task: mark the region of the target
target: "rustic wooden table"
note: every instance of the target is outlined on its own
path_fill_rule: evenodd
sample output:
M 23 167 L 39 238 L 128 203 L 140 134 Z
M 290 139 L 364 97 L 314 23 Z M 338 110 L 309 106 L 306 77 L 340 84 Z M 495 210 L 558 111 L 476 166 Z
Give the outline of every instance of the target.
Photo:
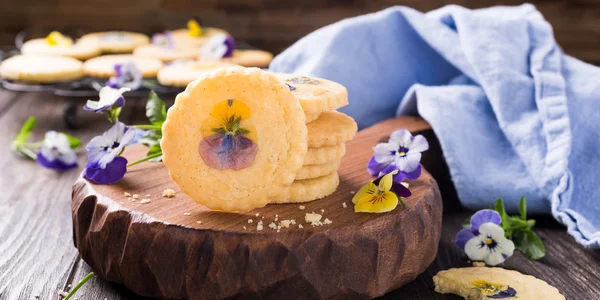
M 21 93 L 0 90 L 0 185 L 3 191 L 0 197 L 0 300 L 27 299 L 60 299 L 58 292 L 75 284 L 92 269 L 79 258 L 77 249 L 73 246 L 71 216 L 71 187 L 81 170 L 58 173 L 38 167 L 34 162 L 16 157 L 10 150 L 10 142 L 27 117 L 35 116 L 39 119 L 33 139 L 41 139 L 47 130 L 66 131 L 81 138 L 85 144 L 94 136 L 104 131 L 108 126 L 103 116 L 79 111 L 80 129 L 68 130 L 61 119 L 62 111 L 67 99 L 45 94 Z M 530 261 L 518 252 L 506 262 L 505 267 L 538 277 L 557 287 L 569 299 L 600 299 L 600 251 L 582 248 L 566 232 L 564 227 L 548 217 L 538 217 L 537 232 L 544 241 L 547 249 L 547 256 L 539 261 Z M 444 215 L 442 236 L 437 257 L 433 264 L 413 282 L 387 295 L 381 299 L 461 299 L 454 296 L 437 294 L 433 290 L 432 276 L 440 270 L 456 267 L 468 266 L 467 258 L 454 244 L 454 237 L 467 217 L 472 213 L 460 207 L 447 176 L 447 169 L 443 166 L 427 166 L 428 159 L 424 156 L 424 164 L 438 180 L 444 199 Z M 94 277 L 76 295 L 76 299 L 140 299 L 123 287 Z M 144 111 L 145 101 L 129 100 L 120 118 L 128 124 L 145 122 Z M 85 165 L 85 154 L 82 150 L 79 158 L 80 166 Z M 439 149 L 439 145 L 432 143 L 432 150 Z M 427 132 L 429 140 L 434 140 L 431 132 Z

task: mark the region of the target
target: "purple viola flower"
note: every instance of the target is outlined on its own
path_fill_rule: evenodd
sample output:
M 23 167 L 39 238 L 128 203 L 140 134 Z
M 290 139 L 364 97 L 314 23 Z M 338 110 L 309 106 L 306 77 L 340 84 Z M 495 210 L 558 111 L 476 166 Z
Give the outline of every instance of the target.
M 54 131 L 48 131 L 45 135 L 40 151 L 37 155 L 36 160 L 39 164 L 47 168 L 58 170 L 64 170 L 77 167 L 76 152 L 71 148 L 69 140 L 65 134 Z
M 118 156 L 129 143 L 134 139 L 137 132 L 133 129 L 120 122 L 118 122 L 102 135 L 94 137 L 87 145 L 86 149 L 88 153 L 88 162 L 84 171 L 84 177 L 89 180 L 98 184 L 112 184 L 118 182 L 124 175 L 127 169 L 127 160 L 123 157 Z
M 151 41 L 152 44 L 161 47 L 169 49 L 174 49 L 175 45 L 172 33 L 171 31 L 165 31 L 162 33 L 157 33 L 153 34 Z
M 380 143 L 373 148 L 374 154 L 368 163 L 367 169 L 372 176 L 382 176 L 396 170 L 400 171 L 394 177 L 394 181 L 400 182 L 406 178 L 410 180 L 417 179 L 421 174 L 422 168 L 420 164 L 421 156 L 421 152 L 428 150 L 429 146 L 427 140 L 421 135 L 413 136 L 407 129 L 401 129 L 392 133 L 389 139 L 388 143 Z
M 505 237 L 504 230 L 499 226 L 502 222 L 499 213 L 493 210 L 487 209 L 479 211 L 472 216 L 471 221 L 471 227 L 462 229 L 456 236 L 456 245 L 463 249 L 470 259 L 476 261 L 482 261 L 491 266 L 497 265 L 505 261 L 508 257 L 512 256 L 515 247 L 513 242 Z
M 99 95 L 99 101 L 88 100 L 85 106 L 84 105 L 84 110 L 92 111 L 98 113 L 110 110 L 114 107 L 121 107 L 125 105 L 125 100 L 122 94 L 132 89 L 125 87 L 119 89 L 115 89 L 108 86 L 105 86 L 100 90 Z
M 207 41 L 201 49 L 200 58 L 203 60 L 216 60 L 228 57 L 232 57 L 235 49 L 235 40 L 231 36 L 223 34 L 215 34 Z
M 140 88 L 142 84 L 142 75 L 141 71 L 137 68 L 135 64 L 131 62 L 125 62 L 127 63 L 116 64 L 114 65 L 115 75 L 109 79 L 105 84 L 110 87 L 115 89 L 120 88 L 128 88 L 132 90 L 135 90 Z

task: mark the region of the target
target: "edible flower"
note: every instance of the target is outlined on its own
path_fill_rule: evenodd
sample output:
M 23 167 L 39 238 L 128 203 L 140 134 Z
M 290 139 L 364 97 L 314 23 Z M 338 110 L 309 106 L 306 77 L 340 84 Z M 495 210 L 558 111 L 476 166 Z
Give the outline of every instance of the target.
M 405 179 L 413 180 L 418 178 L 421 175 L 422 169 L 420 162 L 422 155 L 421 153 L 429 149 L 429 145 L 426 139 L 421 135 L 413 136 L 407 129 L 401 129 L 393 132 L 390 136 L 388 143 L 380 143 L 373 148 L 374 154 L 368 163 L 367 168 L 369 172 L 372 176 L 381 176 L 395 170 L 399 171 L 394 176 L 394 181 L 400 182 Z
M 496 299 L 515 297 L 517 293 L 515 289 L 503 283 L 483 280 L 476 280 L 470 283 L 480 292 L 482 296 L 489 298 Z
M 128 88 L 131 90 L 135 90 L 141 87 L 142 83 L 142 75 L 141 71 L 137 68 L 135 64 L 131 62 L 126 62 L 114 65 L 115 75 L 108 80 L 106 84 L 108 86 L 115 89 L 118 88 Z
M 393 171 L 375 180 L 368 183 L 359 190 L 355 195 L 352 200 L 355 205 L 354 210 L 356 212 L 379 213 L 388 212 L 394 210 L 397 206 L 399 202 L 404 206 L 405 204 L 401 197 L 407 197 L 411 195 L 411 193 L 406 186 L 393 180 L 393 176 L 397 174 L 398 170 L 393 170 Z
M 131 37 L 120 31 L 112 31 L 107 33 L 106 33 L 101 36 L 101 39 L 105 41 L 116 42 L 125 42 L 130 41 L 133 39 Z
M 73 45 L 73 40 L 57 31 L 52 31 L 51 33 L 47 35 L 45 39 L 47 44 L 51 46 L 69 46 Z
M 469 258 L 474 261 L 484 261 L 487 265 L 494 266 L 504 262 L 508 257 L 512 256 L 515 248 L 514 243 L 505 237 L 504 229 L 500 226 L 502 219 L 499 213 L 490 209 L 485 209 L 479 211 L 472 216 L 470 223 L 470 228 L 464 228 L 457 234 L 456 243 L 461 249 L 463 249 Z
M 84 171 L 84 178 L 89 180 L 98 184 L 110 184 L 118 182 L 124 175 L 127 169 L 127 160 L 123 157 L 119 156 L 127 145 L 133 140 L 136 134 L 136 130 L 128 127 L 123 123 L 117 122 L 106 132 L 99 136 L 94 137 L 87 145 L 86 148 L 88 155 L 88 162 Z
M 71 147 L 71 142 L 66 134 L 54 131 L 50 131 L 46 133 L 36 158 L 37 163 L 47 168 L 58 170 L 65 170 L 77 167 L 77 160 L 75 151 Z
M 200 58 L 204 60 L 217 60 L 222 58 L 234 56 L 233 55 L 235 48 L 235 40 L 231 36 L 223 34 L 215 34 L 203 45 L 201 49 Z
M 171 31 L 166 31 L 163 33 L 157 33 L 153 34 L 151 42 L 152 42 L 152 44 L 157 46 L 169 49 L 174 49 L 175 45 Z
M 106 86 L 100 89 L 99 96 L 99 101 L 88 100 L 83 108 L 84 110 L 91 111 L 98 113 L 105 112 L 107 115 L 110 122 L 114 123 L 118 121 L 118 117 L 120 113 L 121 108 L 125 105 L 125 100 L 122 94 L 126 92 L 131 90 L 131 88 L 125 87 L 118 89 L 113 88 L 109 86 Z
M 198 20 L 194 19 L 190 19 L 189 21 L 188 19 L 187 26 L 189 35 L 193 37 L 199 37 L 203 35 L 203 29 Z
M 250 108 L 242 102 L 233 99 L 229 99 L 220 103 L 216 104 L 211 112 L 211 117 L 205 126 L 209 128 L 208 132 L 213 133 L 203 138 L 199 146 L 200 155 L 205 163 L 209 167 L 221 170 L 229 169 L 238 170 L 248 167 L 254 162 L 258 149 L 256 143 L 247 135 L 251 134 L 251 130 L 247 128 L 242 128 L 242 122 L 250 117 Z

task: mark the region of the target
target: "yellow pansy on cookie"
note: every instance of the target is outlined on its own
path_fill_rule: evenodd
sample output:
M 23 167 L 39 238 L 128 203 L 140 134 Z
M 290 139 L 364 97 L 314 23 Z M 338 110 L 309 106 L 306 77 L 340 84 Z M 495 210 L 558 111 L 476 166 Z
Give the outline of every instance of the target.
M 190 84 L 185 91 L 177 96 L 175 103 L 168 111 L 167 119 L 162 128 L 163 134 L 161 145 L 163 152 L 163 161 L 173 179 L 183 192 L 199 203 L 212 209 L 227 211 L 246 211 L 263 206 L 286 193 L 302 165 L 307 149 L 307 132 L 304 114 L 297 100 L 286 87 L 272 75 L 259 69 L 233 66 L 210 72 Z
M 73 40 L 69 37 L 65 36 L 59 32 L 58 31 L 54 31 L 47 35 L 45 39 L 47 44 L 51 46 L 69 46 L 73 45 Z

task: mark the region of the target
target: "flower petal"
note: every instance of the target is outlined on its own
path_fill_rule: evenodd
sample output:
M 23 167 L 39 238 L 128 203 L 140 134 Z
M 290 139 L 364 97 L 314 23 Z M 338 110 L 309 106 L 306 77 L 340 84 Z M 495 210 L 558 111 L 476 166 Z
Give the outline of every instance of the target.
M 391 191 L 394 192 L 397 196 L 406 198 L 412 195 L 411 191 L 405 186 L 401 183 L 397 182 L 394 182 L 392 185 Z
M 482 261 L 486 258 L 489 253 L 488 247 L 487 247 L 481 243 L 483 243 L 479 238 L 475 237 L 468 240 L 465 245 L 464 250 L 467 255 L 471 260 L 476 261 Z
M 426 151 L 429 149 L 429 145 L 427 140 L 422 135 L 418 135 L 413 138 L 411 145 L 407 148 L 409 149 L 408 153 L 418 153 Z
M 383 163 L 379 163 L 376 161 L 374 155 L 369 161 L 367 167 L 367 169 L 371 176 L 374 176 L 378 177 L 384 174 L 386 174 L 381 171 L 389 166 L 389 164 Z M 392 169 L 396 169 L 394 165 Z
M 410 172 L 401 172 L 403 171 L 397 172 L 399 173 L 394 176 L 394 179 L 396 182 L 400 182 L 404 179 L 414 180 L 420 177 L 420 176 L 422 172 L 422 166 L 419 164 L 417 168 L 414 171 Z
M 395 145 L 388 143 L 380 143 L 373 148 L 374 153 L 373 156 L 376 162 L 379 163 L 385 164 L 389 164 L 393 162 L 397 155 L 396 154 L 397 148 Z
M 366 196 L 370 196 L 376 193 L 377 191 L 377 187 L 374 183 L 370 181 L 361 188 L 354 196 L 352 200 L 352 201 L 355 205 L 358 201 L 358 200 Z
M 58 170 L 64 170 L 71 169 L 77 167 L 77 161 L 75 160 L 74 162 L 68 163 L 65 162 L 56 158 L 51 160 L 47 158 L 40 152 L 39 151 L 36 158 L 36 162 L 44 167 L 51 169 Z
M 505 234 L 504 230 L 500 226 L 492 222 L 482 223 L 478 230 L 480 235 L 480 236 L 484 236 L 488 238 L 490 238 L 496 241 L 502 240 L 506 239 L 504 235 Z
M 127 159 L 119 156 L 114 158 L 111 162 L 107 164 L 105 168 L 100 168 L 98 164 L 88 164 L 84 171 L 84 178 L 98 184 L 112 184 L 117 182 L 122 179 L 127 170 Z
M 399 202 L 397 197 L 394 193 L 390 192 L 385 192 L 379 195 L 376 194 L 363 197 L 358 200 L 354 208 L 354 212 L 378 213 L 389 212 L 396 208 Z
M 463 228 L 465 229 L 460 230 L 457 235 L 456 238 L 456 245 L 460 248 L 464 250 L 467 242 L 472 239 L 476 237 L 475 236 L 472 230 L 467 228 Z
M 393 181 L 393 175 L 397 174 L 399 172 L 396 170 L 393 171 L 383 176 L 380 180 L 378 186 L 379 191 L 381 192 L 385 192 L 390 191 Z
M 412 172 L 416 170 L 420 164 L 421 157 L 421 153 L 416 153 L 412 154 L 408 154 L 404 156 L 397 156 L 394 162 L 396 166 L 397 166 L 399 171 L 403 172 L 408 173 Z
M 484 258 L 484 262 L 488 265 L 491 266 L 495 266 L 504 262 L 505 260 L 505 258 L 500 251 L 493 251 L 489 251 L 488 255 Z M 487 250 L 487 247 L 483 247 L 486 248 Z
M 240 170 L 249 167 L 254 162 L 258 149 L 257 145 L 250 139 L 242 135 L 234 136 L 227 134 L 216 134 L 203 138 L 199 146 L 199 153 L 205 164 L 210 167 L 220 170 L 230 169 L 235 170 Z
M 494 210 L 488 209 L 484 209 L 475 213 L 471 218 L 471 228 L 476 231 L 478 231 L 481 225 L 485 223 L 491 223 L 499 225 L 501 222 L 501 218 L 499 214 L 499 213 Z
M 390 136 L 389 143 L 394 144 L 396 149 L 400 147 L 406 148 L 409 149 L 413 138 L 411 133 L 406 129 L 401 129 L 394 131 Z

